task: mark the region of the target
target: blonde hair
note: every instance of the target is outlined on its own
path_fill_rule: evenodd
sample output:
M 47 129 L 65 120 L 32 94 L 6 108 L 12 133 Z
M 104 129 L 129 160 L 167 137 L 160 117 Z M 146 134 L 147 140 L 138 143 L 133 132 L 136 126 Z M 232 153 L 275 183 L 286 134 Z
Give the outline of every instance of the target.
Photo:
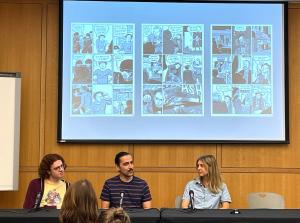
M 126 212 L 121 208 L 112 208 L 101 212 L 100 217 L 100 223 L 131 223 L 130 218 Z
M 66 192 L 63 201 L 60 213 L 59 215 L 59 219 L 61 223 L 98 223 L 98 204 L 95 192 L 91 184 L 88 180 L 84 179 L 85 180 L 80 180 L 71 185 Z
M 222 183 L 223 184 L 216 159 L 213 155 L 205 155 L 199 157 L 196 162 L 196 167 L 198 167 L 198 162 L 201 160 L 204 164 L 206 168 L 208 173 L 206 177 L 207 179 L 208 185 L 208 189 L 213 193 L 218 193 L 222 187 Z M 202 178 L 204 177 L 200 177 L 201 182 L 202 180 Z

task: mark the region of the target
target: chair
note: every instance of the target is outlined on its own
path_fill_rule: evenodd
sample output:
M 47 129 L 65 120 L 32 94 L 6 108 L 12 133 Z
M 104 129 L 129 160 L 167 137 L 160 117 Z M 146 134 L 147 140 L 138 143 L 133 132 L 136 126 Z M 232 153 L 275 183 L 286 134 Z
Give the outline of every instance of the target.
M 181 208 L 182 196 L 178 195 L 177 197 L 176 195 L 175 202 L 175 208 Z
M 284 209 L 285 204 L 284 203 L 284 198 L 282 195 L 274 193 L 268 192 L 254 192 L 248 194 L 248 207 L 251 209 L 258 209 L 262 208 L 271 209 Z

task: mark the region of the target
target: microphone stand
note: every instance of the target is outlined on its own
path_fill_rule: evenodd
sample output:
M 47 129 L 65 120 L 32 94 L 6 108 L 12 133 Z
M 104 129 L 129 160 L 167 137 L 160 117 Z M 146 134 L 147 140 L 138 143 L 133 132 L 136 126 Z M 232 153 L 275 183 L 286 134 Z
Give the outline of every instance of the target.
M 194 191 L 192 190 L 189 191 L 190 199 L 190 207 L 193 212 L 195 210 L 194 201 Z
M 33 208 L 28 211 L 29 213 L 34 212 L 40 211 L 41 209 L 39 206 L 39 202 L 41 198 L 42 195 L 41 192 L 38 192 L 36 196 L 36 198 L 35 203 Z

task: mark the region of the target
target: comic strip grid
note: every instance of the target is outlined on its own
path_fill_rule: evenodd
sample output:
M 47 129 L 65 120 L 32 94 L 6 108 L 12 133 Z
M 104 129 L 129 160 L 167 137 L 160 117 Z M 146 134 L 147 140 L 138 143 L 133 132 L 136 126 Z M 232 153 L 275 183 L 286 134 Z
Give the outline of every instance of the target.
M 142 24 L 142 73 L 143 71 L 142 86 L 143 91 L 142 100 L 142 116 L 173 116 L 188 115 L 203 116 L 203 77 L 204 63 L 203 59 L 204 51 L 204 24 Z
M 273 79 L 272 56 L 272 25 L 225 25 L 211 25 L 211 41 L 212 53 L 211 58 L 212 108 L 212 116 L 272 116 L 273 112 L 273 100 L 272 83 Z
M 133 73 L 134 55 L 134 44 L 135 28 L 134 24 L 122 24 L 116 23 L 112 24 L 90 23 L 71 23 L 71 59 L 71 93 L 72 97 L 71 102 L 71 116 L 128 116 L 133 115 L 133 101 L 134 95 L 133 88 L 134 71 Z

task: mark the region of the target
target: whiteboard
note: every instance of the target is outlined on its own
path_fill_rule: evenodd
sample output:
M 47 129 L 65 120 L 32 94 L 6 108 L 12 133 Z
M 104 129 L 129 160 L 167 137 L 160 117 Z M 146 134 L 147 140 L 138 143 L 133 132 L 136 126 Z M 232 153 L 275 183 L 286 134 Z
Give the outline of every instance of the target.
M 19 178 L 19 152 L 20 130 L 20 111 L 21 89 L 21 77 L 20 73 L 6 73 L 0 72 L 0 168 L 1 172 L 0 177 L 0 191 L 5 191 L 18 190 Z

